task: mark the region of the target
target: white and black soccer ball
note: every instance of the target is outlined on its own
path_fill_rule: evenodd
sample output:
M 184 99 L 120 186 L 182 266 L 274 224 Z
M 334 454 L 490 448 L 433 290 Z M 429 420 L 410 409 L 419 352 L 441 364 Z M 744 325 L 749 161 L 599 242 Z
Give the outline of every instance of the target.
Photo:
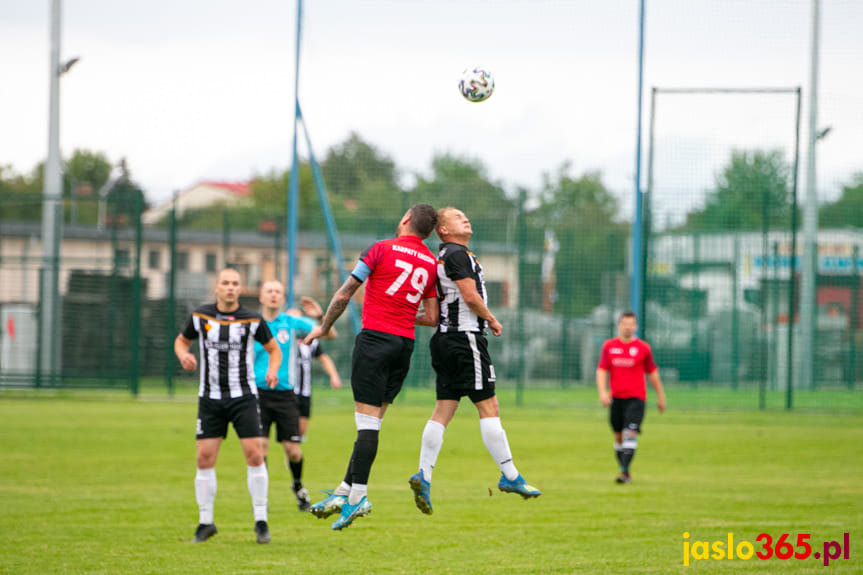
M 493 93 L 495 86 L 494 78 L 491 72 L 487 67 L 480 66 L 465 69 L 461 76 L 459 83 L 459 89 L 463 97 L 470 102 L 482 102 L 488 99 Z

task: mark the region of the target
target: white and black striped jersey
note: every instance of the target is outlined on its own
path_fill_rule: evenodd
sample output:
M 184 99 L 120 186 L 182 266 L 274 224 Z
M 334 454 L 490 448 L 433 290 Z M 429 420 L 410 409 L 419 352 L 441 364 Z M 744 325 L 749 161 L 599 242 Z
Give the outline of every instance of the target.
M 437 288 L 440 305 L 440 317 L 438 329 L 441 333 L 454 332 L 483 332 L 488 323 L 476 315 L 465 302 L 455 281 L 467 278 L 474 279 L 478 293 L 487 306 L 487 297 L 482 268 L 474 254 L 465 246 L 450 242 L 440 244 L 438 256 L 437 277 Z
M 311 345 L 306 345 L 299 339 L 298 344 L 297 363 L 298 371 L 297 381 L 294 390 L 298 396 L 311 397 L 312 373 L 312 360 L 323 354 L 323 350 L 320 346 L 319 340 L 315 339 Z
M 254 370 L 254 341 L 265 345 L 272 339 L 272 335 L 261 315 L 242 306 L 230 313 L 219 312 L 215 303 L 201 305 L 192 313 L 182 334 L 190 340 L 199 339 L 200 363 L 200 377 L 199 396 L 215 400 L 240 397 L 244 395 L 257 395 Z

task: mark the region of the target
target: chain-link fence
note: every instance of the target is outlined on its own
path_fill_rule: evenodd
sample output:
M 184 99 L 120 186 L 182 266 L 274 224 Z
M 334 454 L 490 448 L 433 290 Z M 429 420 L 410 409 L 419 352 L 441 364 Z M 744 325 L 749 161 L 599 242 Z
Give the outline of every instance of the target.
M 181 212 L 182 193 L 161 216 L 145 227 L 134 208 L 124 217 L 108 217 L 105 227 L 65 224 L 60 248 L 58 317 L 50 336 L 60 341 L 57 364 L 43 363 L 39 348 L 44 297 L 40 279 L 43 264 L 39 221 L 2 220 L 0 274 L 2 280 L 0 385 L 30 387 L 123 387 L 134 392 L 194 388 L 196 382 L 179 368 L 171 344 L 194 306 L 212 299 L 216 274 L 227 265 L 239 270 L 244 280 L 243 303 L 257 309 L 258 288 L 265 280 L 285 278 L 287 252 L 284 217 L 267 210 L 220 207 Z M 667 231 L 650 235 L 645 331 L 669 388 L 685 395 L 690 405 L 785 406 L 790 375 L 800 370 L 787 354 L 787 310 L 790 263 L 787 232 L 771 232 L 767 238 L 769 253 L 763 258 L 764 237 L 757 233 L 701 233 Z M 470 197 L 460 205 L 471 218 L 474 231 L 472 246 L 484 268 L 490 306 L 506 328 L 502 338 L 490 337 L 490 349 L 502 387 L 513 386 L 524 392 L 543 387 L 591 388 L 601 343 L 616 333 L 617 315 L 628 306 L 627 252 L 629 241 L 625 228 L 590 230 L 587 222 L 573 229 L 551 227 L 540 207 L 526 213 L 517 197 L 500 206 L 495 217 L 472 216 Z M 818 327 L 818 389 L 798 389 L 792 377 L 792 393 L 824 393 L 803 403 L 819 407 L 854 407 L 833 392 L 855 393 L 861 369 L 855 358 L 859 332 L 849 317 L 859 317 L 859 250 L 855 259 L 836 255 L 829 265 L 843 273 L 820 277 L 819 297 L 828 302 Z M 313 296 L 325 306 L 340 281 L 323 225 L 305 217 L 297 238 L 295 294 Z M 365 221 L 370 233 L 353 232 L 340 234 L 347 269 L 370 242 L 392 235 L 398 217 Z M 433 330 L 417 328 L 417 348 L 407 385 L 430 386 L 434 378 L 426 348 Z M 323 345 L 347 379 L 353 343 L 352 328 L 346 314 L 336 325 L 342 336 Z M 863 239 L 853 231 L 823 235 L 837 254 Z M 402 192 L 412 201 L 429 201 L 413 192 Z M 556 206 L 556 217 L 565 218 L 566 206 Z M 434 251 L 437 241 L 434 235 L 427 242 Z
M 282 166 L 243 182 L 203 181 L 149 206 L 123 166 L 123 185 L 111 178 L 112 166 L 85 154 L 89 184 L 66 177 L 58 249 L 42 246 L 40 178 L 11 181 L 0 168 L 0 387 L 115 387 L 138 392 L 196 388 L 195 378 L 179 370 L 171 344 L 194 307 L 211 299 L 217 272 L 228 265 L 241 271 L 244 304 L 257 308 L 261 282 L 287 278 L 289 249 L 296 255 L 294 294 L 313 296 L 324 306 L 367 244 L 392 235 L 401 216 L 414 203 L 459 207 L 471 218 L 474 234 L 471 244 L 484 269 L 490 307 L 505 326 L 502 338 L 488 338 L 500 385 L 528 393 L 543 386 L 579 391 L 591 401 L 599 349 L 616 331 L 618 314 L 631 307 L 634 187 L 630 149 L 635 143 L 635 70 L 637 3 L 594 3 L 591 21 L 583 17 L 583 3 L 520 1 L 497 3 L 372 2 L 346 8 L 321 0 L 305 7 L 300 94 L 313 145 L 321 137 L 320 172 L 344 257 L 336 262 L 309 151 L 300 146 L 298 229 L 295 244 L 288 246 L 287 193 L 291 174 Z M 642 293 L 635 305 L 643 335 L 652 346 L 673 405 L 780 408 L 800 406 L 861 409 L 861 252 L 863 228 L 863 166 L 846 159 L 863 133 L 863 95 L 845 66 L 824 66 L 819 105 L 827 126 L 842 117 L 832 134 L 818 126 L 818 219 L 814 307 L 811 345 L 802 326 L 803 220 L 807 132 L 800 127 L 806 109 L 810 0 L 752 2 L 657 0 L 647 11 L 642 228 Z M 823 31 L 825 62 L 858 62 L 862 49 L 858 27 L 863 5 L 825 2 Z M 490 101 L 478 104 L 465 103 L 456 91 L 456 75 L 466 65 L 484 63 L 495 69 L 498 88 Z M 346 380 L 350 371 L 353 327 L 346 313 L 336 325 L 342 336 L 323 345 Z M 426 349 L 432 330 L 420 327 L 408 385 L 431 386 L 434 378 Z M 271 112 L 273 129 L 287 132 L 295 109 L 293 101 Z M 355 130 L 339 139 L 314 127 L 324 118 Z M 337 107 L 324 108 L 320 87 L 348 94 Z M 352 10 L 362 10 L 368 30 L 347 29 Z M 352 51 L 334 51 L 335 36 L 352 38 Z M 453 35 L 444 49 L 427 50 L 443 33 Z M 60 342 L 51 358 L 42 353 L 44 341 Z M 44 280 L 56 270 L 58 298 Z M 476 36 L 480 21 L 482 43 L 462 41 Z M 812 377 L 803 375 L 810 352 Z M 409 110 L 393 103 L 410 99 Z

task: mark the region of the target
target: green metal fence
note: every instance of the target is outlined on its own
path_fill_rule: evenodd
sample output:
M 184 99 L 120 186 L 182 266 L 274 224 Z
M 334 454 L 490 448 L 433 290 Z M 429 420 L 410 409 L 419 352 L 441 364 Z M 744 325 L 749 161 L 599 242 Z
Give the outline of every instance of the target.
M 631 305 L 633 193 L 643 191 L 643 292 L 637 304 L 642 335 L 653 346 L 672 407 L 863 409 L 859 385 L 863 379 L 861 285 L 863 215 L 863 166 L 847 159 L 863 133 L 863 103 L 854 75 L 835 65 L 823 67 L 818 107 L 826 124 L 818 127 L 818 228 L 814 344 L 807 349 L 801 324 L 802 220 L 801 101 L 807 102 L 807 53 L 811 2 L 666 1 L 648 5 L 645 46 L 645 149 L 642 182 L 633 183 L 630 148 L 635 146 L 635 72 L 637 3 L 594 3 L 599 19 L 584 20 L 583 2 L 512 2 L 486 3 L 453 3 L 361 3 L 375 29 L 354 38 L 350 52 L 331 50 L 333 36 L 347 34 L 331 18 L 341 7 L 321 0 L 304 7 L 300 96 L 339 236 L 345 260 L 335 262 L 306 149 L 299 147 L 299 230 L 295 246 L 286 245 L 286 201 L 290 172 L 276 165 L 242 183 L 203 182 L 146 206 L 123 161 L 120 181 L 105 154 L 83 152 L 67 164 L 59 257 L 44 256 L 41 241 L 42 174 L 14 176 L 30 167 L 0 165 L 0 388 L 89 388 L 137 393 L 192 393 L 196 377 L 180 371 L 171 344 L 193 307 L 211 299 L 217 271 L 227 265 L 238 268 L 246 285 L 242 302 L 255 307 L 260 282 L 286 276 L 288 249 L 298 254 L 295 293 L 326 303 L 366 244 L 391 235 L 404 211 L 417 202 L 462 208 L 474 224 L 472 246 L 484 267 L 490 306 L 505 326 L 502 338 L 490 337 L 490 349 L 502 387 L 516 388 L 518 397 L 544 387 L 564 388 L 595 405 L 594 374 L 602 342 L 615 334 L 618 315 Z M 863 3 L 845 2 L 823 7 L 824 62 L 860 61 L 860 32 L 848 23 L 860 20 Z M 458 71 L 483 55 L 500 58 L 495 96 L 484 104 L 465 103 L 456 89 Z M 345 315 L 337 324 L 341 337 L 324 345 L 346 381 L 350 372 L 352 326 Z M 427 345 L 432 330 L 419 327 L 409 386 L 432 386 Z M 482 43 L 452 41 L 445 52 L 414 51 L 440 39 L 432 20 L 453 34 L 482 22 Z M 275 98 L 271 131 L 286 134 L 295 103 Z M 336 109 L 324 109 L 315 90 L 332 85 L 351 90 Z M 59 299 L 47 298 L 42 276 L 57 267 Z M 61 339 L 57 355 L 46 362 L 39 341 Z M 813 377 L 803 377 L 803 354 L 814 354 Z M 527 31 L 538 32 L 529 42 L 513 43 Z M 394 70 L 408 70 L 409 80 L 395 80 Z M 828 126 L 841 118 L 829 138 L 820 142 Z M 46 330 L 39 318 L 50 316 L 56 324 Z M 280 61 L 290 61 L 289 41 Z M 413 50 L 392 50 L 411 42 Z
M 217 271 L 228 264 L 240 270 L 246 284 L 242 302 L 256 308 L 258 286 L 267 279 L 284 279 L 286 250 L 283 218 L 272 210 L 226 207 L 178 215 L 179 198 L 162 220 L 143 226 L 140 209 L 127 211 L 127 217 L 109 217 L 105 227 L 65 223 L 60 253 L 60 312 L 54 332 L 61 341 L 58 371 L 45 373 L 39 366 L 42 261 L 38 221 L 0 219 L 0 277 L 3 287 L 0 309 L 3 327 L 0 388 L 108 388 L 167 393 L 195 388 L 194 378 L 181 371 L 173 355 L 172 342 L 193 307 L 210 299 Z M 788 232 L 771 230 L 766 239 L 770 251 L 765 258 L 760 232 L 703 233 L 669 230 L 650 235 L 645 329 L 670 394 L 695 407 L 785 408 L 790 396 L 793 407 L 861 409 L 858 383 L 863 373 L 856 351 L 859 344 L 859 249 L 827 263 L 840 272 L 819 276 L 819 297 L 825 302 L 819 319 L 817 388 L 800 390 L 793 375 L 800 367 L 787 355 L 789 269 Z M 593 227 L 562 204 L 548 217 L 541 212 L 548 206 L 524 210 L 516 197 L 488 218 L 467 193 L 459 205 L 473 221 L 473 247 L 485 269 L 491 307 L 506 328 L 503 337 L 489 339 L 501 387 L 515 386 L 520 394 L 547 387 L 591 388 L 601 342 L 615 334 L 617 315 L 628 306 L 627 227 Z M 339 283 L 326 236 L 310 205 L 298 237 L 297 293 L 317 298 L 324 306 Z M 343 232 L 341 238 L 348 268 L 367 244 L 392 234 L 397 218 L 364 220 L 369 233 Z M 432 330 L 418 327 L 416 351 L 407 385 L 426 387 L 434 383 L 427 348 Z M 348 380 L 353 336 L 345 316 L 336 325 L 342 336 L 323 345 Z M 863 233 L 845 231 L 823 233 L 822 249 L 838 253 L 863 241 Z M 411 202 L 429 199 L 403 192 Z M 428 245 L 436 250 L 434 235 Z

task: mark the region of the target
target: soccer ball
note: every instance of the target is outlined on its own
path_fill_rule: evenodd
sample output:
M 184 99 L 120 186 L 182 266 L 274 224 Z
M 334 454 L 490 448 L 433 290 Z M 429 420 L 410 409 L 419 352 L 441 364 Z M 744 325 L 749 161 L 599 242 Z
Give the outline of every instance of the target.
M 461 76 L 459 83 L 459 89 L 463 97 L 471 102 L 481 102 L 486 100 L 492 95 L 495 85 L 492 73 L 487 68 L 480 66 L 465 69 Z

